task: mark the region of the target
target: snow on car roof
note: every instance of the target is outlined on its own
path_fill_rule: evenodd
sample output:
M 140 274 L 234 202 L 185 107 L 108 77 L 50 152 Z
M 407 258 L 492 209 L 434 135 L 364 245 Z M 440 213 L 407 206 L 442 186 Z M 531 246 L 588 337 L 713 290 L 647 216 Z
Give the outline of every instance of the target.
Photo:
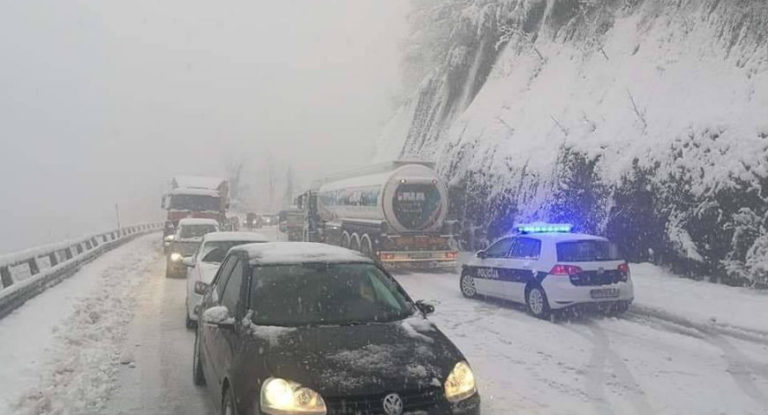
M 178 188 L 174 189 L 169 192 L 170 195 L 193 195 L 210 196 L 217 197 L 221 195 L 218 190 L 209 189 L 195 188 L 181 187 L 183 188 Z
M 303 242 L 275 242 L 271 243 L 263 243 L 242 245 L 234 248 L 231 252 L 238 251 L 245 251 L 252 262 L 263 264 L 282 264 L 316 262 L 329 263 L 360 262 L 365 262 L 374 263 L 371 259 L 358 252 L 336 246 L 319 243 Z
M 192 225 L 214 225 L 218 226 L 218 222 L 214 219 L 202 218 L 184 218 L 179 221 L 179 226 Z
M 242 241 L 265 242 L 271 240 L 264 235 L 260 233 L 254 232 L 213 232 L 205 235 L 204 238 L 205 242 L 218 241 Z
M 213 177 L 191 176 L 177 176 L 172 179 L 175 185 L 180 188 L 188 188 L 211 189 L 217 189 L 224 181 L 224 179 Z

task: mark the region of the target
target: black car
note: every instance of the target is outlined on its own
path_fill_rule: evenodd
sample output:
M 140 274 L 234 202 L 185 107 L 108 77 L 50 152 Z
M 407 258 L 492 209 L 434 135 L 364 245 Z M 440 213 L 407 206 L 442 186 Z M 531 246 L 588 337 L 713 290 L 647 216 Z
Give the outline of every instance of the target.
M 413 302 L 397 282 L 370 259 L 357 252 L 322 244 L 289 242 L 245 245 L 231 249 L 201 303 L 203 325 L 199 324 L 195 340 L 193 371 L 195 384 L 208 384 L 223 414 L 370 414 L 399 415 L 403 413 L 436 414 L 480 414 L 480 401 L 472 372 L 464 357 L 449 339 L 424 316 L 434 311 L 433 306 L 420 302 Z

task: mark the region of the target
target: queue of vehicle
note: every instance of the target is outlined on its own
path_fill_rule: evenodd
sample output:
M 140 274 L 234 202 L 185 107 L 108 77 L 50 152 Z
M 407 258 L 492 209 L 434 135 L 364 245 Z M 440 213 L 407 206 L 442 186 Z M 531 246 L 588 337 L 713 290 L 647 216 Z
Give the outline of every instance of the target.
M 451 233 L 444 221 L 446 196 L 425 165 L 395 164 L 393 170 L 332 182 L 300 196 L 298 207 L 282 211 L 276 224 L 290 242 L 268 242 L 264 235 L 251 232 L 221 232 L 216 219 L 180 218 L 172 236 L 166 238 L 168 277 L 186 277 L 185 325 L 196 330 L 193 361 L 193 383 L 207 386 L 224 414 L 436 414 L 480 414 L 480 398 L 470 364 L 453 343 L 427 318 L 435 306 L 411 299 L 389 272 L 393 263 L 439 267 L 456 262 L 457 254 Z M 616 246 L 604 237 L 575 232 L 568 224 L 533 223 L 519 226 L 462 264 L 456 289 L 466 297 L 492 297 L 525 304 L 530 314 L 541 319 L 566 309 L 592 307 L 614 315 L 624 313 L 635 298 L 629 267 Z M 252 229 L 268 223 L 262 215 L 249 214 L 244 225 Z M 324 243 L 298 241 L 320 240 Z

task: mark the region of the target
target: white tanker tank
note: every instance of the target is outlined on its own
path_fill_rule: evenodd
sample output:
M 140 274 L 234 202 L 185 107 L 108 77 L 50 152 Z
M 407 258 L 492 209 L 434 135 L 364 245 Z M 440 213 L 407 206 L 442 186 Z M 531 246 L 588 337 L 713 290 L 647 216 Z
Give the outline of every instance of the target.
M 391 231 L 402 234 L 417 233 L 440 233 L 448 210 L 448 195 L 446 187 L 428 163 L 395 162 L 379 167 L 382 171 L 374 169 L 357 176 L 326 182 L 317 190 L 318 202 L 318 214 L 324 221 L 370 221 L 385 222 Z

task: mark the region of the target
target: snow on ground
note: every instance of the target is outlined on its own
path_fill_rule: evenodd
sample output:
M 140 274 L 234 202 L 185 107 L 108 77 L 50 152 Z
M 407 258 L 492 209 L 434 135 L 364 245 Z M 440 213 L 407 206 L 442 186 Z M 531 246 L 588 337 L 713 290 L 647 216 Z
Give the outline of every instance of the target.
M 483 414 L 490 415 L 516 413 L 543 414 L 765 414 L 768 409 L 768 343 L 747 342 L 660 320 L 650 319 L 632 314 L 620 319 L 590 316 L 553 323 L 532 318 L 522 308 L 500 301 L 463 298 L 459 290 L 458 275 L 416 273 L 396 275 L 412 297 L 436 303 L 436 312 L 430 318 L 463 352 L 475 371 L 483 403 Z M 636 270 L 635 279 L 650 274 Z M 638 295 L 645 293 L 647 285 L 643 281 Z M 670 279 L 659 282 L 661 289 Z M 739 301 L 732 297 L 723 301 Z
M 34 298 L 10 315 L 0 321 L 0 359 L 3 363 L 3 375 L 0 379 L 0 414 L 66 414 L 98 409 L 112 387 L 119 355 L 117 347 L 125 335 L 125 326 L 132 316 L 133 291 L 146 275 L 147 266 L 158 261 L 160 254 L 160 238 L 156 233 L 139 238 L 98 258 L 58 285 Z
M 677 277 L 662 268 L 649 264 L 632 264 L 631 269 L 636 295 L 635 305 L 638 312 L 657 312 L 668 313 L 700 324 L 721 325 L 761 332 L 768 338 L 768 292 L 753 289 L 732 287 Z

